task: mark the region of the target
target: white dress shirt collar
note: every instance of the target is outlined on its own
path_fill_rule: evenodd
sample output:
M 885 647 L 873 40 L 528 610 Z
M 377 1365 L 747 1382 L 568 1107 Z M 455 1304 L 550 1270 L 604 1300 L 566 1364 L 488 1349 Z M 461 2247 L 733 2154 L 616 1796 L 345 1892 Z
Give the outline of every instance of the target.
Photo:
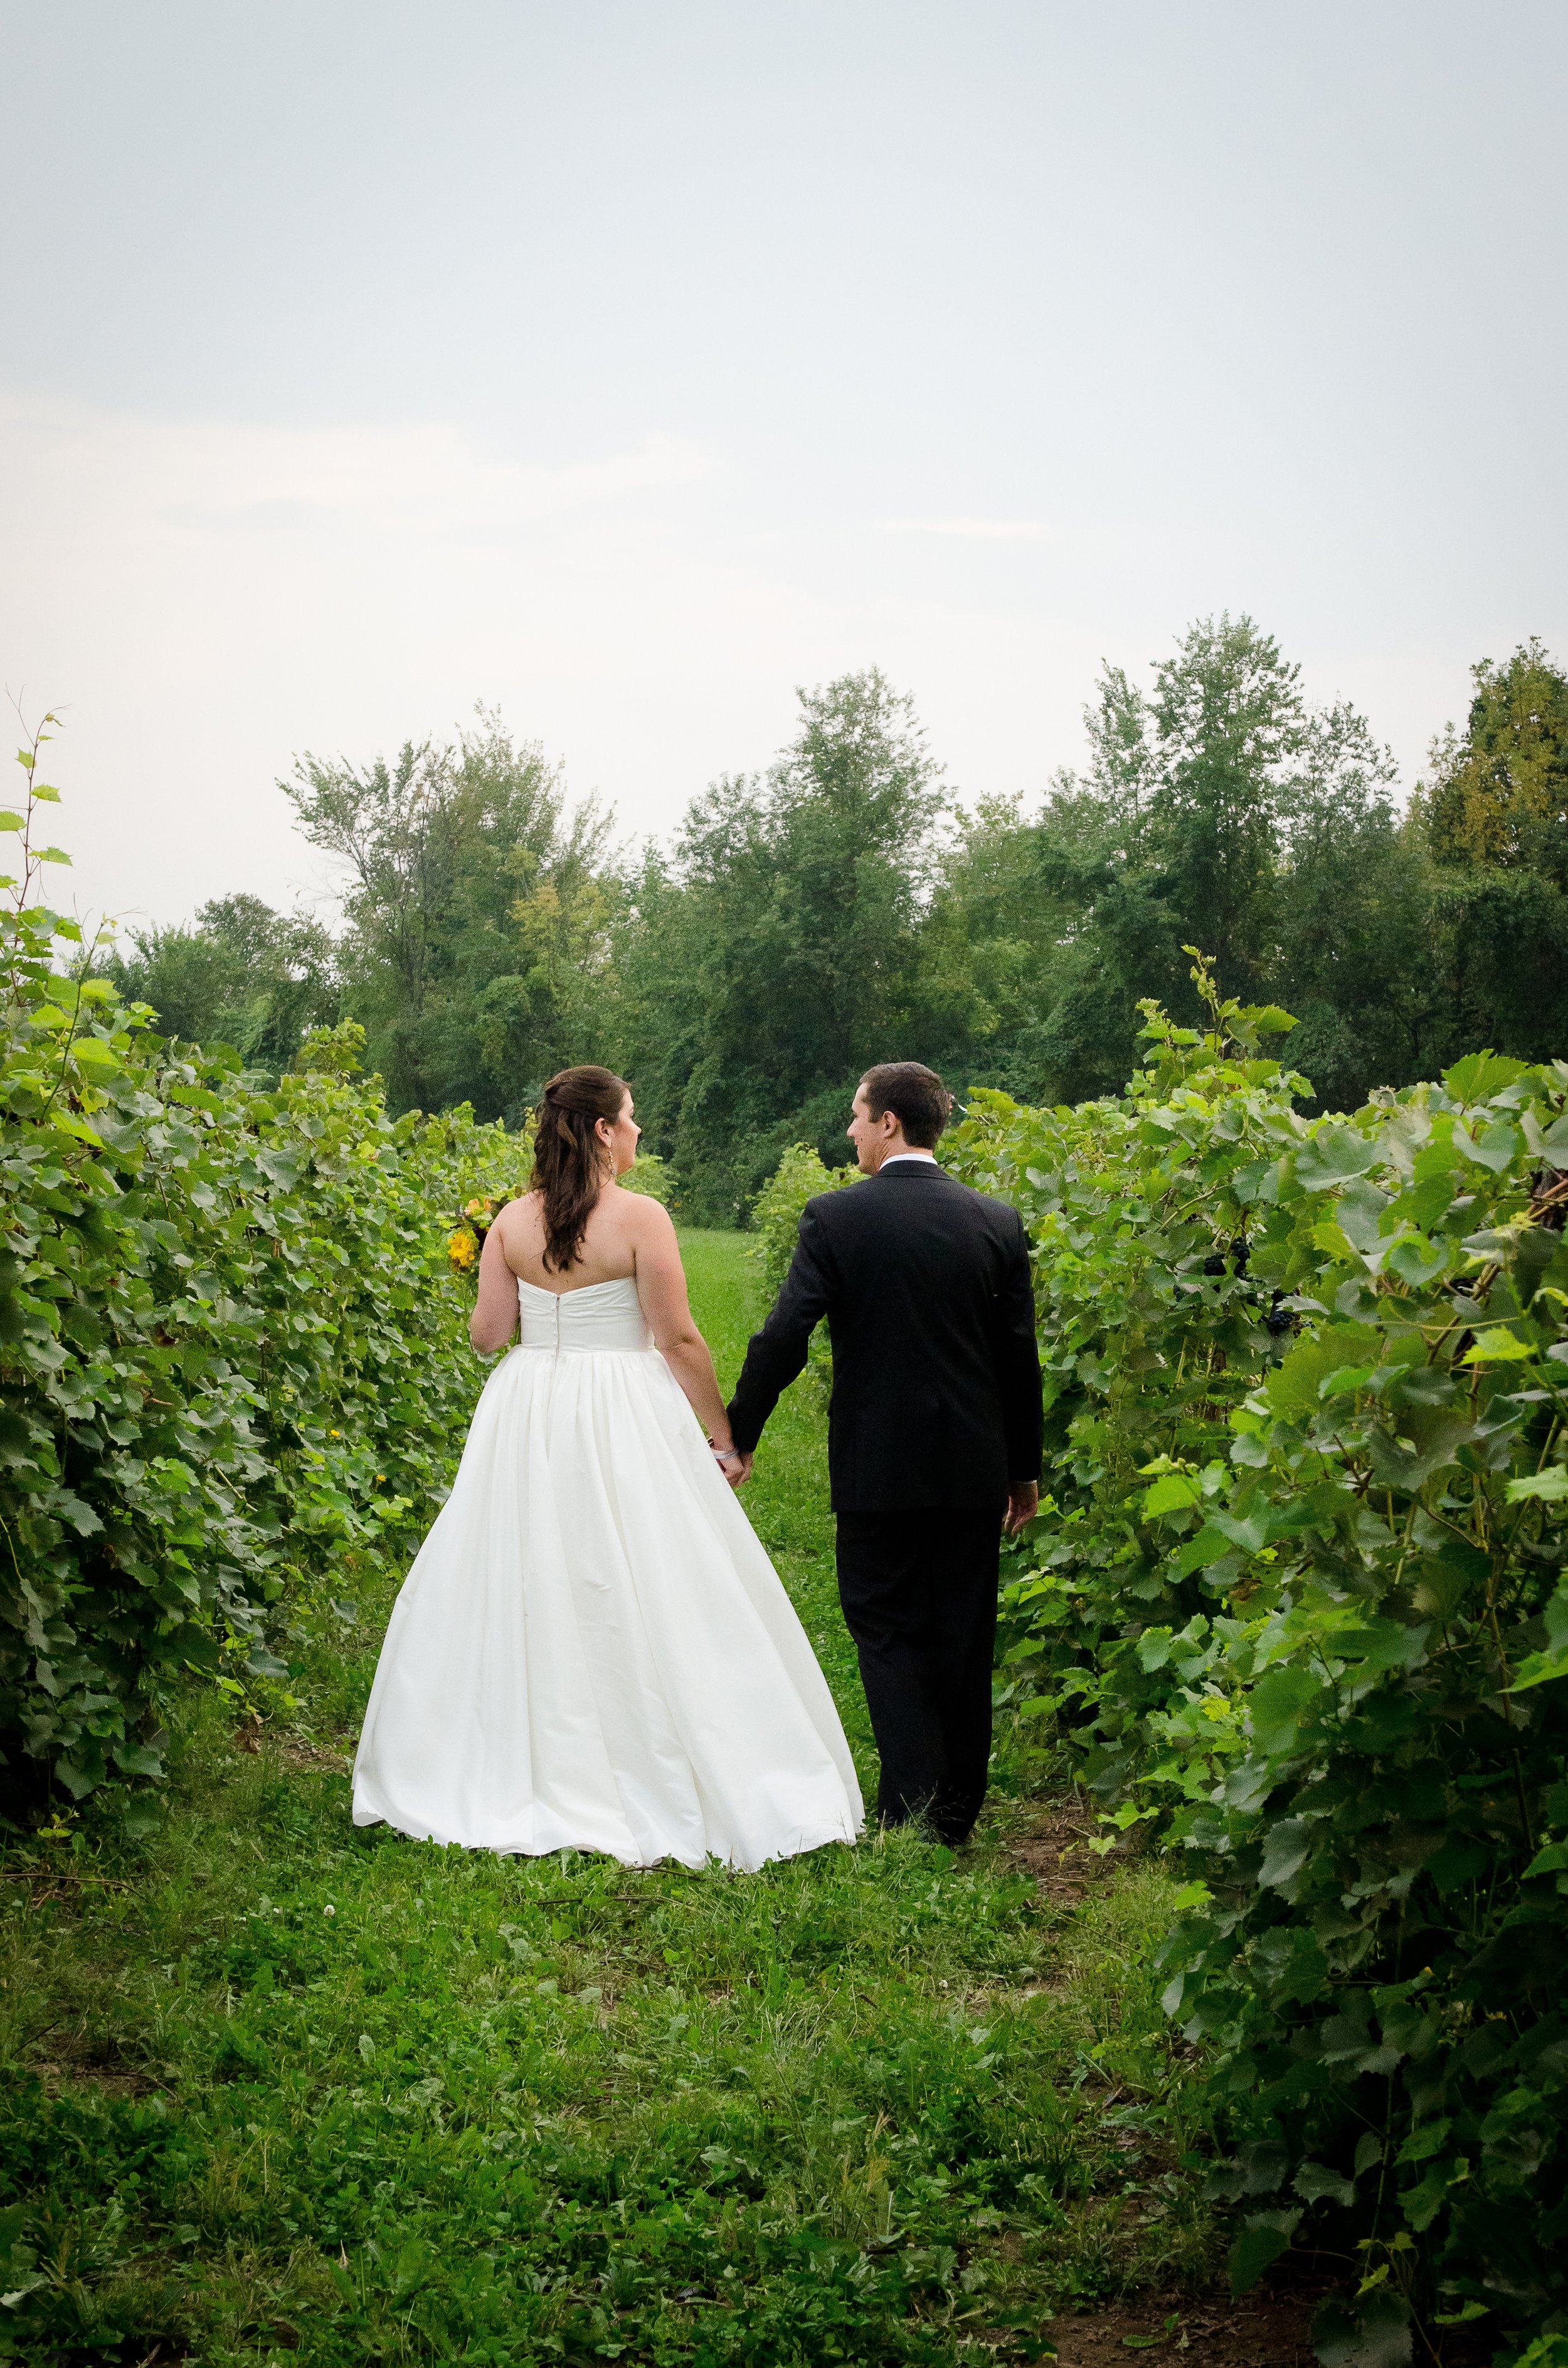
M 918 1161 L 937 1165 L 935 1154 L 930 1149 L 917 1148 L 889 1156 L 882 1161 L 877 1172 L 880 1173 L 894 1165 Z

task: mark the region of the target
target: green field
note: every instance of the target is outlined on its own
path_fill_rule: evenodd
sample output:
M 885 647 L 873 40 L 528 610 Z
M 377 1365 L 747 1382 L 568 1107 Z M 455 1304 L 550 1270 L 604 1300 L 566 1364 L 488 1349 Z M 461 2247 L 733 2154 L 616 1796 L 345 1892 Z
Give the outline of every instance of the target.
M 627 1870 L 569 1852 L 538 1862 L 448 1852 L 350 1824 L 347 1760 L 391 1596 L 358 1603 L 352 1625 L 325 1608 L 301 1611 L 292 1645 L 296 1707 L 247 1748 L 216 1692 L 192 1704 L 163 1830 L 129 1855 L 65 1825 L 9 1852 L 4 1920 L 0 2359 L 138 2362 L 856 2362 L 1049 2356 L 1050 2317 L 1141 2280 L 1202 2271 L 1211 2240 L 1189 2196 L 1194 2129 L 1145 1963 L 1167 1898 L 1159 1876 L 1134 1869 L 1054 1909 L 1015 1853 L 1042 1804 L 999 1798 L 975 1846 L 957 1857 L 908 1833 L 747 1874 Z M 821 1408 L 802 1384 L 774 1417 L 746 1500 L 835 1686 L 869 1795 L 875 1761 L 833 1580 Z M 759 1299 L 742 1236 L 687 1235 L 693 1304 L 729 1383 Z

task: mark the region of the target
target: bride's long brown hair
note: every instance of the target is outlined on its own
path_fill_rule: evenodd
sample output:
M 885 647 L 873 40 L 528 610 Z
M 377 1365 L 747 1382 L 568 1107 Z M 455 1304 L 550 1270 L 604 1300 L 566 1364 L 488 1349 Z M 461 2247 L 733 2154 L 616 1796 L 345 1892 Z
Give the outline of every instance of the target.
M 587 1064 L 562 1071 L 546 1083 L 537 1112 L 531 1190 L 541 1193 L 546 1239 L 542 1257 L 546 1269 L 563 1272 L 577 1260 L 586 1224 L 607 1178 L 607 1154 L 594 1130 L 599 1118 L 613 1125 L 621 1114 L 631 1090 L 624 1080 L 603 1067 Z

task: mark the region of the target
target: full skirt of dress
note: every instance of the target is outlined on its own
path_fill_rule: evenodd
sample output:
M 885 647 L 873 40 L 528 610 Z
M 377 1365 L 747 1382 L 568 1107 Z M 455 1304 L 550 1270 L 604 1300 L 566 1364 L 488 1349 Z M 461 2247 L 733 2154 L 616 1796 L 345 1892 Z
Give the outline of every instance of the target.
M 664 1359 L 651 1349 L 575 1351 L 519 1346 L 491 1374 L 476 1410 L 455 1483 L 398 1596 L 381 1656 L 354 1770 L 355 1823 L 384 1822 L 410 1836 L 506 1853 L 540 1854 L 570 1846 L 643 1865 L 669 1857 L 694 1868 L 713 1858 L 744 1869 L 857 1836 L 864 1815 L 852 1761 L 828 1687 L 784 1588 L 709 1450 Z

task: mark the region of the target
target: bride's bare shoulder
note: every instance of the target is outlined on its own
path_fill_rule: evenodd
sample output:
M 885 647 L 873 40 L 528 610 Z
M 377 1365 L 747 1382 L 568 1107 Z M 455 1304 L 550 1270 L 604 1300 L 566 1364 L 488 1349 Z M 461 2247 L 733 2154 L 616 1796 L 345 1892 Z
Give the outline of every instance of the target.
M 504 1244 L 509 1247 L 532 1242 L 540 1235 L 542 1222 L 541 1196 L 536 1192 L 528 1192 L 512 1199 L 498 1211 L 493 1223 Z
M 496 1213 L 494 1223 L 515 1228 L 519 1223 L 526 1224 L 538 1221 L 542 1206 L 542 1196 L 537 1191 L 527 1191 L 508 1200 Z
M 637 1235 L 662 1235 L 674 1230 L 667 1210 L 651 1196 L 613 1184 L 606 1187 L 601 1196 L 601 1205 L 609 1202 L 617 1223 Z

